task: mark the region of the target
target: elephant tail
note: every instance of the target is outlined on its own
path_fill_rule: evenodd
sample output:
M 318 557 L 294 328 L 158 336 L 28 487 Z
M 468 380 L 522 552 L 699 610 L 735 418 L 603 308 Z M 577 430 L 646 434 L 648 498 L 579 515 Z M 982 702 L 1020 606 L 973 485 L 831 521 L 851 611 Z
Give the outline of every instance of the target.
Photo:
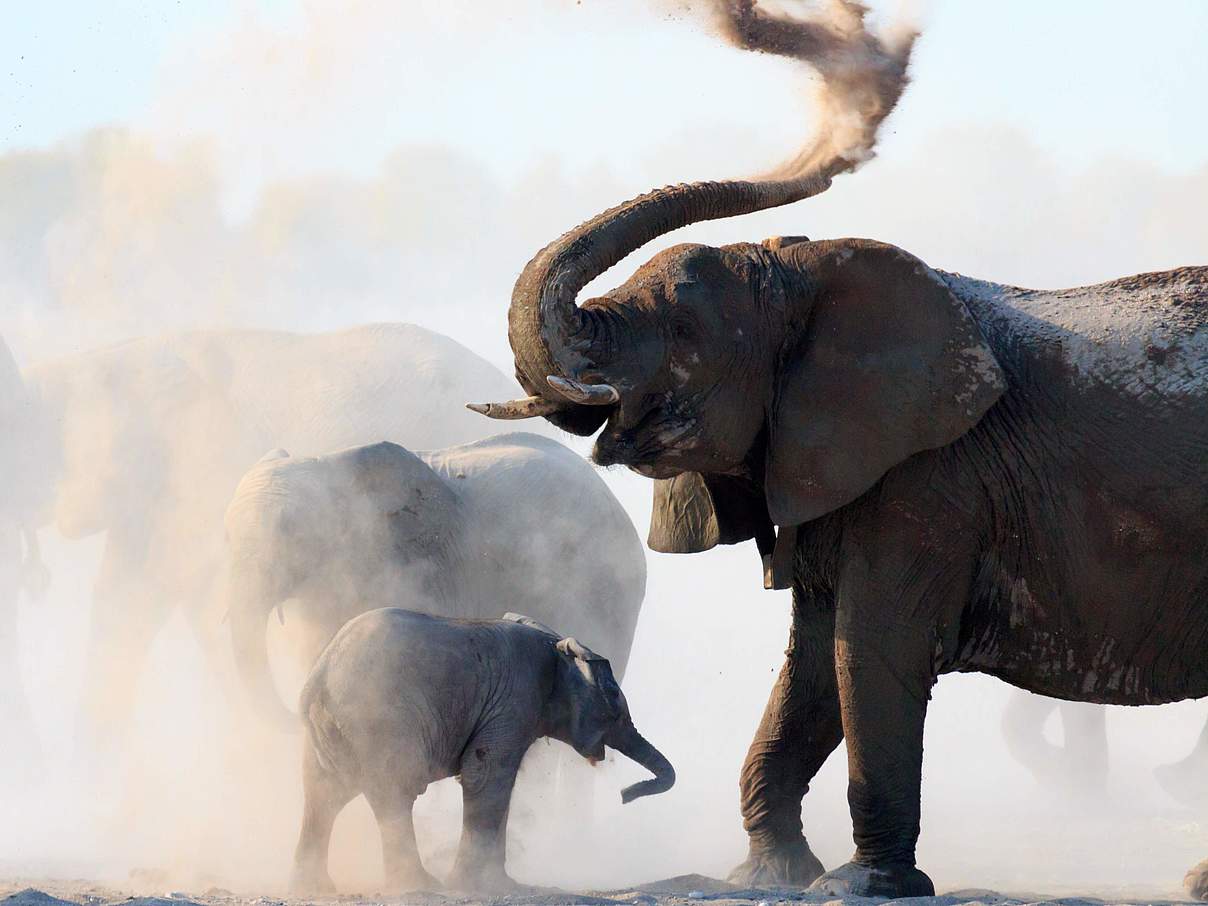
M 346 777 L 355 771 L 355 753 L 340 728 L 322 692 L 312 687 L 312 681 L 308 681 L 302 692 L 300 711 L 310 745 L 319 766 L 325 773 Z

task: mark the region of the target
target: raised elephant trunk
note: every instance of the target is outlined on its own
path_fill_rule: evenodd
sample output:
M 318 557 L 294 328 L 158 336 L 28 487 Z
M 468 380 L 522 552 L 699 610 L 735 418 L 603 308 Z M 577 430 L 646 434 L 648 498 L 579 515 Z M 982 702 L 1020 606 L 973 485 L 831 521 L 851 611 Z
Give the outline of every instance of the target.
M 232 588 L 229 610 L 234 660 L 241 680 L 257 712 L 266 720 L 284 731 L 296 732 L 302 728 L 298 716 L 288 710 L 283 703 L 275 685 L 267 655 L 267 621 L 273 607 L 279 602 L 263 588 L 263 583 L 241 576 L 238 570 L 231 576 Z
M 621 792 L 622 802 L 626 804 L 638 798 L 661 793 L 668 790 L 674 785 L 676 777 L 675 770 L 668 760 L 629 723 L 608 740 L 608 745 L 653 773 L 653 778 L 630 785 Z
M 871 156 L 878 129 L 901 95 L 915 32 L 901 29 L 890 41 L 869 33 L 864 20 L 867 9 L 853 0 L 839 0 L 822 18 L 802 19 L 759 8 L 755 0 L 713 0 L 715 20 L 725 41 L 743 49 L 774 54 L 810 64 L 823 79 L 819 94 L 821 118 L 820 132 L 801 154 L 773 173 L 756 180 L 681 184 L 649 192 L 600 214 L 552 242 L 528 263 L 515 285 L 509 315 L 509 335 L 520 381 L 530 396 L 523 400 L 472 408 L 497 419 L 545 415 L 569 430 L 598 427 L 600 420 L 571 417 L 576 407 L 614 404 L 628 388 L 624 368 L 612 362 L 621 340 L 604 311 L 576 306 L 576 296 L 587 283 L 644 244 L 668 232 L 697 222 L 746 214 L 795 202 L 824 191 L 836 174 L 853 169 Z
M 603 213 L 561 236 L 530 261 L 515 284 L 509 315 L 509 337 L 519 373 L 534 394 L 566 404 L 604 405 L 617 401 L 616 388 L 598 383 L 579 383 L 578 378 L 591 378 L 605 348 L 607 325 L 591 309 L 579 309 L 575 300 L 583 286 L 638 248 L 661 235 L 693 223 L 754 212 L 794 202 L 825 191 L 833 175 L 849 165 L 840 160 L 824 170 L 787 180 L 707 182 L 670 186 L 642 195 Z

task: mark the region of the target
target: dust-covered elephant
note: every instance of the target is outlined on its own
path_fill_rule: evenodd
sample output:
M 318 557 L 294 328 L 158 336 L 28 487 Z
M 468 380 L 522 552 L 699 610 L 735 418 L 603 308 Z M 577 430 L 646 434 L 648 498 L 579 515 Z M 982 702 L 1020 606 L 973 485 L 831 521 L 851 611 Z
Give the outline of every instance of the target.
M 246 330 L 181 333 L 138 339 L 28 367 L 24 372 L 17 429 L 0 436 L 0 460 L 19 460 L 19 523 L 29 529 L 53 524 L 69 540 L 105 532 L 104 550 L 92 601 L 89 682 L 83 705 L 84 731 L 100 740 L 114 735 L 131 706 L 144 655 L 168 615 L 180 604 L 209 654 L 222 648 L 221 609 L 206 609 L 215 598 L 222 559 L 222 515 L 239 478 L 268 448 L 283 444 L 300 455 L 387 438 L 433 447 L 471 440 L 489 433 L 474 415 L 457 411 L 466 393 L 513 386 L 502 373 L 466 348 L 443 336 L 409 324 L 381 324 L 313 335 Z M 25 575 L 37 575 L 36 564 L 26 564 Z
M 370 609 L 401 604 L 440 616 L 489 619 L 521 610 L 584 641 L 610 660 L 619 678 L 623 677 L 645 591 L 646 567 L 641 541 L 624 509 L 585 459 L 555 441 L 530 434 L 509 434 L 439 450 L 413 452 L 389 441 L 314 457 L 293 457 L 279 450 L 263 458 L 242 478 L 226 511 L 228 606 L 235 660 L 245 683 L 263 714 L 291 728 L 298 725 L 278 696 L 267 658 L 266 631 L 271 612 L 282 606 L 304 671 L 345 621 Z
M 292 885 L 296 892 L 335 892 L 327 870 L 329 843 L 335 819 L 347 801 L 364 792 L 379 824 L 387 886 L 395 891 L 439 888 L 421 863 L 412 816 L 413 804 L 431 782 L 458 775 L 464 803 L 461 842 L 448 885 L 459 890 L 501 892 L 517 888 L 506 872 L 506 829 L 515 778 L 528 748 L 539 737 L 558 739 L 592 764 L 604 758 L 606 745 L 646 768 L 655 776 L 622 789 L 622 803 L 667 791 L 676 782 L 670 762 L 638 732 L 608 660 L 572 637 L 563 637 L 539 622 L 512 612 L 497 620 L 453 620 L 396 608 L 384 608 L 359 615 L 343 627 L 319 657 L 301 693 L 300 710 L 307 732 L 303 771 L 305 802 Z
M 770 560 L 772 583 L 794 588 L 794 619 L 788 657 L 742 771 L 742 807 L 751 853 L 736 875 L 743 883 L 814 882 L 829 892 L 898 897 L 932 893 L 932 882 L 917 866 L 923 727 L 931 687 L 941 673 L 983 671 L 1029 690 L 1069 700 L 1140 705 L 1208 695 L 1208 267 L 1187 267 L 1058 292 L 1021 289 L 938 271 L 899 248 L 866 239 L 781 239 L 725 246 L 679 245 L 660 252 L 616 289 L 578 305 L 578 290 L 643 244 L 687 224 L 788 204 L 827 188 L 827 172 L 780 180 L 685 184 L 654 191 L 601 214 L 550 243 L 522 271 L 512 295 L 508 332 L 526 399 L 475 406 L 486 414 L 509 418 L 540 415 L 580 436 L 600 432 L 592 455 L 600 465 L 624 465 L 658 482 L 650 542 L 657 550 L 691 552 L 778 532 Z M 801 803 L 813 775 L 846 737 L 855 850 L 850 862 L 825 874 L 802 836 Z M 1187 880 L 1192 893 L 1204 895 L 1206 874 L 1198 869 Z

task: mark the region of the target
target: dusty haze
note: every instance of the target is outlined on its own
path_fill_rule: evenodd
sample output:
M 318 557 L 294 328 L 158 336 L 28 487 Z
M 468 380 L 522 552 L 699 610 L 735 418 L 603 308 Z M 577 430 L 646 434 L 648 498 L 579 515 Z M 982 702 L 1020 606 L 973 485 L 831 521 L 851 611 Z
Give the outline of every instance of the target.
M 805 113 L 792 105 L 805 86 L 793 64 L 750 57 L 750 91 L 782 91 L 791 127 L 729 129 L 725 104 L 708 120 L 686 117 L 663 94 L 665 130 L 627 134 L 612 124 L 582 141 L 632 143 L 632 166 L 584 168 L 572 155 L 545 157 L 536 136 L 525 165 L 499 166 L 489 132 L 475 148 L 435 145 L 395 147 L 358 175 L 277 168 L 271 141 L 297 141 L 291 130 L 349 102 L 338 88 L 360 56 L 393 52 L 397 17 L 370 3 L 342 15 L 315 9 L 300 34 L 246 24 L 227 46 L 216 37 L 145 122 L 117 123 L 55 145 L 0 156 L 0 330 L 21 366 L 133 336 L 189 327 L 258 326 L 310 331 L 380 320 L 411 321 L 452 336 L 511 374 L 505 322 L 512 281 L 533 252 L 576 222 L 656 184 L 763 172 L 785 160 L 812 165 L 820 145 L 799 146 L 808 134 L 861 167 L 823 195 L 786 209 L 678 230 L 636 253 L 586 289 L 585 296 L 618 282 L 661 247 L 688 240 L 717 244 L 781 234 L 873 236 L 903 246 L 936 267 L 1021 285 L 1056 287 L 1208 260 L 1208 160 L 1186 173 L 1110 158 L 1071 167 L 991 118 L 977 126 L 921 136 L 900 156 L 871 158 L 871 132 L 889 109 L 861 78 L 815 84 L 847 86 Z M 73 542 L 41 533 L 54 582 L 46 601 L 21 599 L 16 616 L 17 668 L 34 716 L 36 736 L 0 743 L 0 872 L 130 878 L 153 893 L 197 884 L 272 891 L 285 881 L 301 811 L 297 739 L 274 737 L 238 724 L 182 618 L 174 617 L 157 637 L 139 693 L 133 731 L 116 762 L 100 763 L 72 740 L 80 689 L 88 682 L 87 621 L 101 538 Z M 722 876 L 746 854 L 736 794 L 738 769 L 783 655 L 788 625 L 788 593 L 762 591 L 758 554 L 748 544 L 687 558 L 647 553 L 650 584 L 624 688 L 639 726 L 674 762 L 680 779 L 673 792 L 621 808 L 617 793 L 641 771 L 613 762 L 597 770 L 593 818 L 569 831 L 531 770 L 522 779 L 513 816 L 512 874 L 524 882 L 608 886 L 691 871 Z M 1009 687 L 983 676 L 942 678 L 929 711 L 920 860 L 941 889 L 957 886 L 1094 891 L 1123 887 L 1173 894 L 1186 868 L 1208 854 L 1204 818 L 1165 797 L 1150 776 L 1153 766 L 1187 754 L 1208 712 L 1203 703 L 1108 711 L 1113 760 L 1107 800 L 1089 802 L 1039 787 L 1005 752 L 998 726 Z M 418 79 L 475 66 L 475 49 L 512 28 L 542 30 L 551 43 L 579 41 L 610 12 L 547 0 L 478 26 L 469 4 L 451 6 L 453 24 L 434 28 Z M 805 802 L 805 832 L 828 868 L 848 858 L 851 845 L 842 748 L 826 764 Z M 379 875 L 376 833 L 363 800 L 337 824 L 333 877 L 344 890 L 372 889 Z M 456 842 L 457 789 L 447 783 L 420 802 L 421 847 L 436 874 L 445 870 Z M 856 3 L 838 2 L 846 46 L 899 62 L 914 40 L 911 30 L 863 32 Z M 651 485 L 625 471 L 603 473 L 644 537 Z M 619 7 L 636 29 L 707 30 L 694 13 L 670 20 L 637 3 Z M 423 115 L 431 101 L 401 88 L 391 96 L 365 95 L 379 117 Z M 254 96 L 293 98 L 268 124 L 228 101 L 240 80 Z M 355 118 L 329 140 L 374 148 L 371 123 Z M 515 69 L 539 93 L 551 76 L 537 59 L 516 58 Z M 270 630 L 279 654 L 287 642 L 288 623 Z M 580 99 L 611 117 L 606 96 Z M 282 667 L 282 685 L 296 687 L 300 676 Z M 867 116 L 849 118 L 852 95 Z M 909 117 L 909 91 L 895 117 Z M 257 145 L 258 130 L 281 133 Z

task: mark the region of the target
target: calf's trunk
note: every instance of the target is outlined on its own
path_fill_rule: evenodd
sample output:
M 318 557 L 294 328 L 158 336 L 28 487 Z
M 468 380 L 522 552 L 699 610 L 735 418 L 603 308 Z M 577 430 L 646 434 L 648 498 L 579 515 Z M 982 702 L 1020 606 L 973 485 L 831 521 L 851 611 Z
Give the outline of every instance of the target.
M 641 797 L 658 794 L 667 791 L 674 785 L 676 777 L 674 768 L 667 759 L 630 724 L 616 734 L 610 745 L 627 757 L 651 771 L 653 778 L 633 784 L 623 790 L 621 794 L 622 802 L 627 803 Z

